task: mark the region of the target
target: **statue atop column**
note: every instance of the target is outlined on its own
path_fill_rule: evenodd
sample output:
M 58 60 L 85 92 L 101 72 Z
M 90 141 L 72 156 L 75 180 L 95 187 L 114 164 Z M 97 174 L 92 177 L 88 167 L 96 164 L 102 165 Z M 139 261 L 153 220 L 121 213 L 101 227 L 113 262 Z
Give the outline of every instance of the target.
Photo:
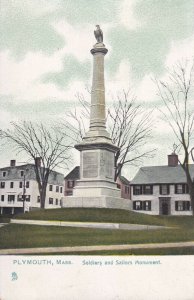
M 97 43 L 103 43 L 103 34 L 102 30 L 101 30 L 99 25 L 96 25 L 96 30 L 94 30 L 94 34 L 97 41 Z

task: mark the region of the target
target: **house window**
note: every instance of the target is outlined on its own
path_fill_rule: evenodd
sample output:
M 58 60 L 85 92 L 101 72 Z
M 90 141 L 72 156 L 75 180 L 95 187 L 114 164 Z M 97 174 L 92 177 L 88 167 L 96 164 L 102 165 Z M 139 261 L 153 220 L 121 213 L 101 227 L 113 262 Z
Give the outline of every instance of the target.
M 26 195 L 25 197 L 25 201 L 30 202 L 30 195 Z
M 10 188 L 13 188 L 14 186 L 14 182 L 10 182 Z
M 53 204 L 53 198 L 49 198 L 49 204 Z
M 53 186 L 51 185 L 49 185 L 49 191 L 53 191 Z
M 8 203 L 16 201 L 15 200 L 15 195 L 8 195 Z
M 125 186 L 125 194 L 129 194 L 129 186 Z
M 18 202 L 23 201 L 23 195 L 18 195 L 17 200 Z
M 5 198 L 4 195 L 1 195 L 1 201 L 4 201 Z
M 29 181 L 26 181 L 26 188 L 29 188 Z
M 63 187 L 60 187 L 60 193 L 63 193 Z
M 175 210 L 178 211 L 189 211 L 190 209 L 190 201 L 175 201 Z
M 134 201 L 133 204 L 133 209 L 136 210 L 141 210 L 142 208 L 142 202 L 140 201 Z
M 37 196 L 37 203 L 40 203 L 40 196 Z
M 121 185 L 117 183 L 117 188 L 120 189 L 121 189 Z
M 143 194 L 148 195 L 153 194 L 153 186 L 151 185 L 146 185 L 140 186 L 142 185 L 137 185 L 133 187 L 133 194 L 135 195 L 139 195 Z
M 153 194 L 153 186 L 151 185 L 144 185 L 143 188 L 143 194 L 148 195 Z
M 168 195 L 170 192 L 170 186 L 166 184 L 162 185 L 160 185 L 160 194 L 163 195 Z
M 140 210 L 151 211 L 151 201 L 134 201 L 133 204 L 133 210 Z
M 146 211 L 151 211 L 151 201 L 143 201 L 143 205 L 142 209 Z
M 58 199 L 56 199 L 56 205 L 58 205 Z
M 6 171 L 3 171 L 2 173 L 3 177 L 6 177 Z
M 175 186 L 175 193 L 178 194 L 183 194 L 183 185 L 182 184 L 178 184 L 176 185 Z
M 176 184 L 175 187 L 175 194 L 185 194 L 189 193 L 189 189 L 187 184 Z
M 59 186 L 56 186 L 56 192 L 59 192 Z
M 23 182 L 19 182 L 19 188 L 22 188 L 23 186 Z
M 68 188 L 73 188 L 74 186 L 74 181 L 73 180 L 69 180 L 67 183 Z
M 1 186 L 1 188 L 5 188 L 5 182 L 1 182 L 0 188 Z
M 24 175 L 24 171 L 23 170 L 21 171 L 20 172 L 21 177 L 25 176 Z
M 142 186 L 138 185 L 134 186 L 133 187 L 133 194 L 136 195 L 141 195 L 142 193 Z

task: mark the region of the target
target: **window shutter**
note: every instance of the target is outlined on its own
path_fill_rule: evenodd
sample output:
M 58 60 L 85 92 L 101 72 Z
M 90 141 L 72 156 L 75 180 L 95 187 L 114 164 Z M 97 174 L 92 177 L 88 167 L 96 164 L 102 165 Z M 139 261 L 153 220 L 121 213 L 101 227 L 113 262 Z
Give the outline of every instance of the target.
M 186 203 L 187 202 L 183 201 L 183 211 L 187 210 L 186 209 Z
M 178 211 L 178 201 L 175 201 L 175 210 Z
M 140 194 L 142 194 L 142 186 L 140 186 Z
M 146 210 L 146 201 L 142 201 L 144 202 L 141 202 L 141 209 Z
M 133 210 L 136 210 L 136 201 L 133 201 Z
M 177 185 L 175 184 L 174 188 L 175 186 L 175 194 L 177 194 Z M 178 205 L 178 204 L 177 203 L 177 205 Z
M 188 201 L 187 200 L 186 205 L 187 210 L 190 210 L 190 201 Z
M 153 194 L 153 185 L 151 185 L 151 194 Z
M 189 191 L 189 187 L 187 183 L 186 185 L 186 192 L 188 195 Z
M 160 184 L 159 189 L 160 196 L 162 193 L 162 186 Z
M 170 185 L 167 185 L 167 194 L 170 194 Z
M 133 186 L 133 195 L 135 195 L 135 186 Z M 133 203 L 134 203 L 134 202 L 133 201 Z
M 184 184 L 182 184 L 182 190 L 183 192 L 181 193 L 185 194 L 186 190 L 186 185 Z
M 140 208 L 142 211 L 142 201 L 140 201 Z
M 145 186 L 141 186 L 141 194 L 145 194 Z
M 148 201 L 148 210 L 151 211 L 151 201 Z

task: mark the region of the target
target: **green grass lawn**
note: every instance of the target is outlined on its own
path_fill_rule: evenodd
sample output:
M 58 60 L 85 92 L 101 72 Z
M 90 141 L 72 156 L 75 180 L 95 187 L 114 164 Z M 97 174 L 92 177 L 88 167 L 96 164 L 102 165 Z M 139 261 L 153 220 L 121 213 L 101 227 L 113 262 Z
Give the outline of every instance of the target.
M 141 249 L 125 250 L 103 251 L 105 250 L 98 252 L 100 251 L 74 252 L 75 253 L 70 252 L 66 252 L 62 253 L 61 252 L 51 253 L 51 255 L 93 255 L 95 256 L 100 254 L 105 256 L 110 255 L 118 256 L 122 255 L 122 256 L 126 255 L 126 256 L 130 255 L 134 256 L 133 255 L 145 256 L 150 255 L 158 256 L 156 255 L 194 255 L 194 247 L 185 247 L 181 248 L 169 248 L 145 249 Z M 47 253 L 41 253 L 37 255 L 50 255 Z
M 194 217 L 190 216 L 185 217 L 181 216 L 179 217 L 169 216 L 165 217 L 157 216 L 152 216 L 128 211 L 107 209 L 87 209 L 70 208 L 66 209 L 37 211 L 15 216 L 14 218 L 51 220 L 72 221 L 85 221 L 106 222 L 129 223 L 157 225 L 165 225 L 173 228 L 166 229 L 138 231 L 116 230 L 85 228 L 79 228 L 29 225 L 9 224 L 0 228 L 0 249 L 19 248 L 44 247 L 50 247 L 96 245 L 127 244 L 152 243 L 178 242 L 183 241 L 190 241 L 194 240 Z M 115 254 L 113 255 L 142 254 L 194 254 L 193 248 L 183 249 L 175 249 L 137 250 L 107 251 L 97 252 L 94 254 Z
M 0 223 L 9 223 L 10 222 L 10 218 L 14 217 L 11 215 L 0 215 Z
M 64 221 L 92 222 L 99 222 L 120 223 L 141 224 L 150 225 L 154 225 L 175 226 L 183 224 L 183 225 L 190 224 L 194 227 L 194 218 L 181 216 L 179 217 L 173 217 L 153 216 L 135 212 L 131 211 L 127 211 L 119 209 L 95 208 L 64 208 L 60 209 L 56 209 L 38 210 L 23 214 L 19 214 L 13 217 L 19 219 L 43 220 Z

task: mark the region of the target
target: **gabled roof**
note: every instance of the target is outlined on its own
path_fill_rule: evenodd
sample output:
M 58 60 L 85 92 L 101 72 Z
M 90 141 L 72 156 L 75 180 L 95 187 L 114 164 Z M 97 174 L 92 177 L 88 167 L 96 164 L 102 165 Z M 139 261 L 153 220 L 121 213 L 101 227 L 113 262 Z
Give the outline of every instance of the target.
M 119 178 L 122 183 L 126 185 L 129 185 L 130 183 L 130 181 L 125 177 L 121 175 L 119 175 Z
M 136 184 L 153 184 L 182 183 L 186 183 L 186 178 L 185 173 L 181 166 L 179 165 L 175 167 L 167 166 L 156 166 L 144 167 L 140 168 L 138 172 L 134 178 L 131 182 L 131 185 Z M 190 167 L 191 177 L 193 177 L 194 179 L 194 165 L 193 163 Z
M 20 171 L 24 171 L 25 172 L 26 180 L 36 180 L 36 176 L 34 166 L 34 164 L 27 164 L 15 166 L 10 166 L 2 168 L 0 168 L 0 181 L 3 180 L 3 181 L 16 180 L 21 180 L 23 177 L 21 175 Z M 52 170 L 49 175 L 48 182 L 50 184 L 54 184 L 63 185 L 64 183 L 64 175 L 61 173 Z M 6 177 L 3 177 L 3 171 L 6 171 L 7 173 Z M 43 169 L 42 166 L 41 169 Z
M 69 179 L 73 180 L 80 179 L 80 168 L 81 167 L 77 166 L 71 171 L 70 172 L 70 173 L 65 176 L 65 179 Z

